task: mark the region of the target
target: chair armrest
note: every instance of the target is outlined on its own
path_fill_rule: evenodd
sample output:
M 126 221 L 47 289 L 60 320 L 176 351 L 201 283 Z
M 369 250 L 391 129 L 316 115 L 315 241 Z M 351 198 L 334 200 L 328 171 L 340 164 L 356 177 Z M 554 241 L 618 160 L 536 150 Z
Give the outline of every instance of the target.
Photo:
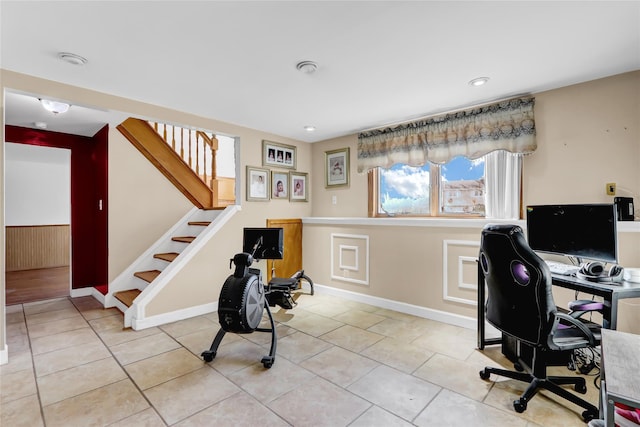
M 558 312 L 554 312 L 553 314 L 555 318 L 553 328 L 553 330 L 556 330 L 560 320 L 563 320 L 579 329 L 584 335 L 588 339 L 590 346 L 596 346 L 596 340 L 593 334 L 585 324 L 578 319 L 576 319 L 571 316 L 564 313 Z

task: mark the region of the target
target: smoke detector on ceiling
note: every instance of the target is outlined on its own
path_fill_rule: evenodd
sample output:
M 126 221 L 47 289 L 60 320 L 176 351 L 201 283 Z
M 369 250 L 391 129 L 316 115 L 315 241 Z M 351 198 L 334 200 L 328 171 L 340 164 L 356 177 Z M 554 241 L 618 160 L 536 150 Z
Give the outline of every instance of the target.
M 302 61 L 297 64 L 296 67 L 298 70 L 306 74 L 311 74 L 315 72 L 318 68 L 318 64 L 312 61 Z
M 80 66 L 85 64 L 88 62 L 85 58 L 75 54 L 67 52 L 61 52 L 57 54 L 58 58 L 70 64 Z

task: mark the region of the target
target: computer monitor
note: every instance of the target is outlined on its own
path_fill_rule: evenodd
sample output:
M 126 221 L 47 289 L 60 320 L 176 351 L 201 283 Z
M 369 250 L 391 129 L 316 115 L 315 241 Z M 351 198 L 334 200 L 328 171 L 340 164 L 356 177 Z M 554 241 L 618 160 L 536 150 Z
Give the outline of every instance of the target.
M 529 246 L 536 251 L 573 257 L 580 261 L 584 259 L 597 261 L 617 263 L 617 217 L 615 205 L 611 204 L 569 204 L 565 205 L 547 205 L 527 206 L 527 235 Z
M 249 253 L 256 259 L 283 259 L 283 228 L 244 228 L 243 235 L 243 252 Z

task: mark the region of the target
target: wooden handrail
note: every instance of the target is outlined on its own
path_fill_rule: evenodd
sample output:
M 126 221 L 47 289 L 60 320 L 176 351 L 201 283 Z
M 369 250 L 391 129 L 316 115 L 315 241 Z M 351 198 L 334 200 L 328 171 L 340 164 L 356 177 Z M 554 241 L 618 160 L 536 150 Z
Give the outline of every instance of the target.
M 214 134 L 207 133 L 201 130 L 196 130 L 168 124 L 149 121 L 150 125 L 158 134 L 185 162 L 207 186 L 213 189 L 217 178 L 216 163 L 216 153 L 218 149 L 218 141 Z
M 197 207 L 207 209 L 216 209 L 235 203 L 235 178 L 216 177 L 216 154 L 218 147 L 218 141 L 215 135 L 205 132 L 157 122 L 150 122 L 132 118 L 128 118 L 116 128 L 137 148 Z

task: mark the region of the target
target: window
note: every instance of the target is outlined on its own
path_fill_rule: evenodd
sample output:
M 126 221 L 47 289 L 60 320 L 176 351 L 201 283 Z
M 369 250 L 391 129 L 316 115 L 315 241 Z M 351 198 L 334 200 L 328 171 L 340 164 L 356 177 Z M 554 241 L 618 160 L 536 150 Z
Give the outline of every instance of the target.
M 376 168 L 372 170 L 369 189 L 370 199 L 370 216 L 441 216 L 472 217 L 519 218 L 520 202 L 520 156 L 504 152 L 493 152 L 473 161 L 464 157 L 456 157 L 442 165 L 428 163 L 421 167 L 413 167 L 402 164 L 397 164 L 388 169 Z

